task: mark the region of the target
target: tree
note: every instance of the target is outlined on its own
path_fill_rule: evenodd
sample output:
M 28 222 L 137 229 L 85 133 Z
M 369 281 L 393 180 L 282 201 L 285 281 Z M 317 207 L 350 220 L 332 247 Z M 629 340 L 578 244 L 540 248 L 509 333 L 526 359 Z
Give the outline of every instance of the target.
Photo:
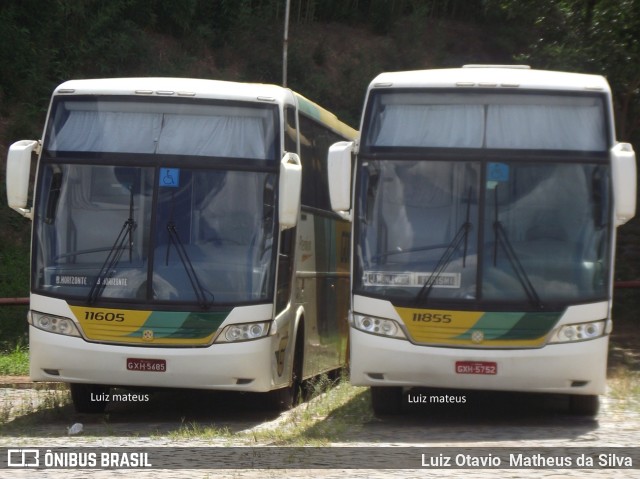
M 526 45 L 524 51 L 515 56 L 516 60 L 543 68 L 601 74 L 607 77 L 613 91 L 619 139 L 626 141 L 640 140 L 640 0 L 555 0 L 537 1 L 533 7 L 530 2 L 514 0 L 487 0 L 487 15 L 515 27 L 512 33 L 520 44 Z

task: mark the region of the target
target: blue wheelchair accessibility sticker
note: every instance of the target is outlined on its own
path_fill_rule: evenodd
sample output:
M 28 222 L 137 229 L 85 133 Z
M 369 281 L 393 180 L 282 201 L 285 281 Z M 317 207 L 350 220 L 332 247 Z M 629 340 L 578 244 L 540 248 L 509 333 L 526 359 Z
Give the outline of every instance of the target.
M 161 168 L 160 172 L 159 187 L 179 187 L 180 168 Z
M 502 163 L 493 162 L 488 164 L 487 178 L 489 181 L 500 182 L 505 182 L 509 181 L 509 165 Z

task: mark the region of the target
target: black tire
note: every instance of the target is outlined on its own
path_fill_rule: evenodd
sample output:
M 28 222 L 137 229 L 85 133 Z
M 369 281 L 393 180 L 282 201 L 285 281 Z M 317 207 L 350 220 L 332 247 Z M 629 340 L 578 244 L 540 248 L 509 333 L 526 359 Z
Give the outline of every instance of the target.
M 70 388 L 71 396 L 76 412 L 81 413 L 90 413 L 92 414 L 105 412 L 104 411 L 109 402 L 108 398 L 109 398 L 110 387 L 101 385 L 70 383 Z
M 268 408 L 275 411 L 281 412 L 289 410 L 295 405 L 297 396 L 295 392 L 295 383 L 289 386 L 272 391 L 268 393 Z
M 403 391 L 401 387 L 385 387 L 373 386 L 370 388 L 373 411 L 376 416 L 387 416 L 401 414 L 402 406 Z
M 598 414 L 600 404 L 598 395 L 570 395 L 569 409 L 570 413 L 576 415 L 593 417 Z

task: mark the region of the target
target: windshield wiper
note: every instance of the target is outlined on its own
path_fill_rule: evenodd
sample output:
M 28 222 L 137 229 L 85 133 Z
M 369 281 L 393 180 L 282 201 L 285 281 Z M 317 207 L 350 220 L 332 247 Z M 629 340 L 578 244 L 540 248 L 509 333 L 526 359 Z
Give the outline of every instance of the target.
M 166 259 L 166 264 L 168 265 L 169 259 L 170 245 L 173 244 L 176 248 L 179 257 L 185 269 L 187 276 L 196 296 L 198 304 L 204 309 L 208 309 L 214 300 L 213 294 L 205 289 L 202 285 L 198 277 L 194 267 L 178 234 L 175 223 L 171 220 L 167 224 L 167 230 L 170 238 L 170 242 L 167 246 Z M 208 302 L 206 297 L 208 294 L 211 298 L 211 302 Z
M 214 295 L 203 287 L 197 275 L 196 271 L 180 238 L 174 220 L 175 192 L 172 192 L 171 205 L 169 220 L 166 226 L 170 241 L 167 245 L 165 263 L 168 267 L 169 261 L 169 256 L 171 244 L 175 246 L 178 255 L 182 263 L 199 305 L 204 309 L 209 309 L 214 299 Z M 206 297 L 208 294 L 211 298 L 211 302 L 208 302 Z
M 498 186 L 496 186 L 494 192 L 494 221 L 493 226 L 496 240 L 494 244 L 494 267 L 497 266 L 498 245 L 502 246 L 506 254 L 507 258 L 515 273 L 517 278 L 531 303 L 538 309 L 545 309 L 537 292 L 519 259 L 512 245 L 502 224 L 499 220 L 498 211 Z
M 470 210 L 472 190 L 470 186 L 467 201 L 466 218 L 465 222 L 461 225 L 453 239 L 452 239 L 439 259 L 435 267 L 420 290 L 415 299 L 416 304 L 417 304 L 427 299 L 437 280 L 446 269 L 451 261 L 455 252 L 464 240 L 462 263 L 463 268 L 466 267 L 466 259 L 468 247 L 468 236 L 473 224 L 470 221 Z
M 88 300 L 89 304 L 93 304 L 101 295 L 107 283 L 105 280 L 111 278 L 114 273 L 114 269 L 119 262 L 125 247 L 125 243 L 128 237 L 129 261 L 132 262 L 133 238 L 133 232 L 137 225 L 133 218 L 133 189 L 130 187 L 130 194 L 129 217 L 124 223 L 122 228 L 118 235 L 105 260 L 88 295 Z M 104 271 L 108 271 L 108 276 L 103 278 Z

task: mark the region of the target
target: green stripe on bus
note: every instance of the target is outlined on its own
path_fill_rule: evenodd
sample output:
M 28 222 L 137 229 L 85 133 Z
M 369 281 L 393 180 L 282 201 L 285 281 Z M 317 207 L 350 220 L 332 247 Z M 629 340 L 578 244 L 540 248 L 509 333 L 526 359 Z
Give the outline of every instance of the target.
M 550 332 L 552 328 L 556 325 L 563 313 L 561 312 L 530 312 L 524 314 L 519 322 L 502 336 L 498 339 L 510 340 L 511 339 L 532 339 L 544 336 Z
M 474 331 L 482 331 L 486 340 L 522 340 L 539 338 L 546 335 L 556 323 L 562 314 L 561 312 L 536 312 L 532 313 L 494 312 L 487 312 L 470 328 L 464 333 L 456 336 L 456 339 L 471 339 L 472 335 Z
M 179 312 L 157 312 L 152 313 L 142 326 L 137 330 L 128 335 L 131 337 L 142 337 L 145 330 L 152 330 L 155 338 L 169 338 L 192 339 L 204 338 L 209 336 L 215 332 L 226 318 L 230 312 L 197 313 Z

